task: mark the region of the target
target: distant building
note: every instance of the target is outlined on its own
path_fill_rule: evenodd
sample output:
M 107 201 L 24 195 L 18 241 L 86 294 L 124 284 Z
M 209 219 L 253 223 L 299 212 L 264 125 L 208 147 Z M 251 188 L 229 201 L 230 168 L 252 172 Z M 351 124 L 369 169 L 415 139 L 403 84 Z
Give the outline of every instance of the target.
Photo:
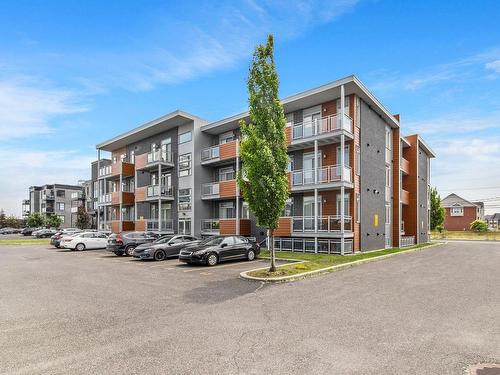
M 73 227 L 76 221 L 76 214 L 72 213 L 72 207 L 73 197 L 79 194 L 83 194 L 83 190 L 82 186 L 75 185 L 55 184 L 47 184 L 40 186 L 31 186 L 29 189 L 29 200 L 22 200 L 23 214 L 24 218 L 35 212 L 48 215 L 56 215 L 60 217 L 62 221 L 61 228 Z
M 445 210 L 445 214 L 444 229 L 452 231 L 466 231 L 470 230 L 470 224 L 477 219 L 484 220 L 484 202 L 470 202 L 453 193 L 442 199 L 441 203 Z
M 485 216 L 485 219 L 488 223 L 490 229 L 497 230 L 500 228 L 500 213 L 496 213 L 494 214 Z

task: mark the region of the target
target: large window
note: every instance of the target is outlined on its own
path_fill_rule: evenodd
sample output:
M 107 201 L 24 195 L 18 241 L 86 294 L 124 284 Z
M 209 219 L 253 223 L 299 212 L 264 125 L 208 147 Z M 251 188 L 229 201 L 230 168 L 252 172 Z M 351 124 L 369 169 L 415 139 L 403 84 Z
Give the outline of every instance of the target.
M 219 135 L 219 144 L 223 144 L 228 143 L 234 140 L 234 134 L 231 130 L 231 132 L 227 132 Z
M 451 208 L 450 212 L 451 216 L 463 216 L 463 207 L 459 206 L 455 206 Z
M 65 190 L 56 190 L 56 196 L 59 197 L 64 198 L 65 196 Z
M 186 143 L 186 142 L 190 142 L 192 139 L 192 132 L 190 131 L 183 133 L 179 135 L 179 144 Z
M 184 211 L 191 210 L 191 188 L 186 188 L 188 189 L 179 189 L 178 192 L 178 208 L 180 211 Z
M 220 168 L 219 171 L 219 181 L 224 181 L 233 180 L 235 177 L 235 172 L 233 167 L 226 167 L 224 168 Z
M 61 202 L 57 202 L 56 205 L 58 211 L 64 211 L 65 209 L 65 203 Z
M 187 176 L 191 175 L 192 165 L 192 154 L 190 153 L 185 153 L 187 154 L 179 155 L 179 176 L 181 177 L 183 176 Z
M 221 202 L 219 205 L 219 218 L 233 218 L 236 216 L 235 213 L 235 206 L 234 201 L 229 201 L 231 202 Z

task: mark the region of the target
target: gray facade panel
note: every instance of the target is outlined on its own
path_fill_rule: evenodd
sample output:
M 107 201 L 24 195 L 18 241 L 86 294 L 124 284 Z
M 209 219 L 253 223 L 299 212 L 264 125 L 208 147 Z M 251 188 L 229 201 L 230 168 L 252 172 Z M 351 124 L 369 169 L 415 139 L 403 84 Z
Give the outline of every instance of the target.
M 418 204 L 418 233 L 418 242 L 423 243 L 428 242 L 428 224 L 428 186 L 430 182 L 428 179 L 428 162 L 429 158 L 425 152 L 420 146 L 418 152 Z
M 361 163 L 361 177 L 360 182 L 361 204 L 361 216 L 360 231 L 361 249 L 364 251 L 385 248 L 385 237 L 384 233 L 385 229 L 385 130 L 386 124 L 365 102 L 361 101 L 360 115 L 361 133 L 360 131 Z M 378 215 L 378 226 L 375 225 L 375 215 Z

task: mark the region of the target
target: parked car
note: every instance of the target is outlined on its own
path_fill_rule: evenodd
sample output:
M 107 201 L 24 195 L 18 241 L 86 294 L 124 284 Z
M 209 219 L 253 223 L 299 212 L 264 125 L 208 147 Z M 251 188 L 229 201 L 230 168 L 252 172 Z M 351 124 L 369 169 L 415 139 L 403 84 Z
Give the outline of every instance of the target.
M 20 232 L 25 236 L 31 236 L 33 233 L 34 232 L 44 228 L 34 228 L 26 227 Z
M 9 227 L 5 227 L 1 229 L 0 230 L 0 234 L 3 235 L 18 233 L 18 232 L 15 231 L 18 229 Z
M 209 266 L 213 266 L 222 261 L 237 259 L 241 259 L 254 260 L 260 252 L 260 246 L 256 243 L 242 236 L 214 236 L 182 249 L 179 254 L 179 261 L 189 263 L 201 263 Z
M 104 233 L 90 231 L 92 232 L 85 232 L 77 233 L 67 237 L 64 237 L 62 245 L 65 248 L 80 251 L 87 249 L 102 249 L 107 247 L 108 236 Z
M 153 242 L 140 245 L 135 248 L 133 255 L 134 257 L 142 259 L 153 259 L 159 261 L 178 256 L 181 249 L 188 245 L 191 245 L 200 241 L 196 237 L 188 235 L 175 235 L 173 236 L 164 236 Z
M 107 245 L 106 249 L 111 252 L 118 256 L 127 255 L 132 256 L 136 247 L 143 244 L 147 243 L 151 243 L 160 237 L 158 234 L 151 232 L 145 232 L 135 231 L 133 232 L 122 232 L 118 234 L 112 234 L 109 236 Z
M 36 236 L 38 238 L 48 238 L 54 235 L 57 231 L 53 229 L 43 229 L 35 232 L 33 232 L 32 236 Z

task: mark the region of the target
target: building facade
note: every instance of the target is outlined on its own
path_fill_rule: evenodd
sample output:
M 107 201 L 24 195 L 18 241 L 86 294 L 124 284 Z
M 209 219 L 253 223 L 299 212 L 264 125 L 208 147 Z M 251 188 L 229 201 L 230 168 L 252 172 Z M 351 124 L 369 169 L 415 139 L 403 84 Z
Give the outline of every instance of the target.
M 290 196 L 275 234 L 275 247 L 285 250 L 341 254 L 428 242 L 430 161 L 435 155 L 418 135 L 403 137 L 400 133 L 399 116 L 392 116 L 355 76 L 351 76 L 282 100 L 286 116 L 286 133 L 289 155 L 289 178 Z M 239 158 L 240 120 L 250 120 L 247 112 L 211 123 L 181 111 L 176 111 L 98 145 L 98 227 L 116 232 L 127 230 L 151 230 L 163 233 L 188 233 L 200 236 L 219 234 L 239 234 L 263 239 L 267 235 L 257 224 L 239 190 L 235 177 L 241 167 Z M 103 162 L 103 153 L 109 153 L 111 163 Z
M 451 231 L 469 231 L 471 223 L 476 220 L 484 220 L 484 202 L 471 202 L 466 200 L 454 193 L 453 193 L 442 199 L 441 203 L 445 211 L 444 229 Z
M 61 228 L 66 228 L 73 227 L 76 221 L 76 215 L 73 211 L 73 197 L 76 195 L 83 195 L 83 190 L 82 186 L 75 185 L 55 184 L 46 184 L 48 185 L 36 186 L 31 186 L 29 189 L 29 199 L 22 202 L 23 206 L 23 216 L 26 218 L 30 214 L 36 212 L 47 215 L 56 215 L 60 217 L 62 221 Z

